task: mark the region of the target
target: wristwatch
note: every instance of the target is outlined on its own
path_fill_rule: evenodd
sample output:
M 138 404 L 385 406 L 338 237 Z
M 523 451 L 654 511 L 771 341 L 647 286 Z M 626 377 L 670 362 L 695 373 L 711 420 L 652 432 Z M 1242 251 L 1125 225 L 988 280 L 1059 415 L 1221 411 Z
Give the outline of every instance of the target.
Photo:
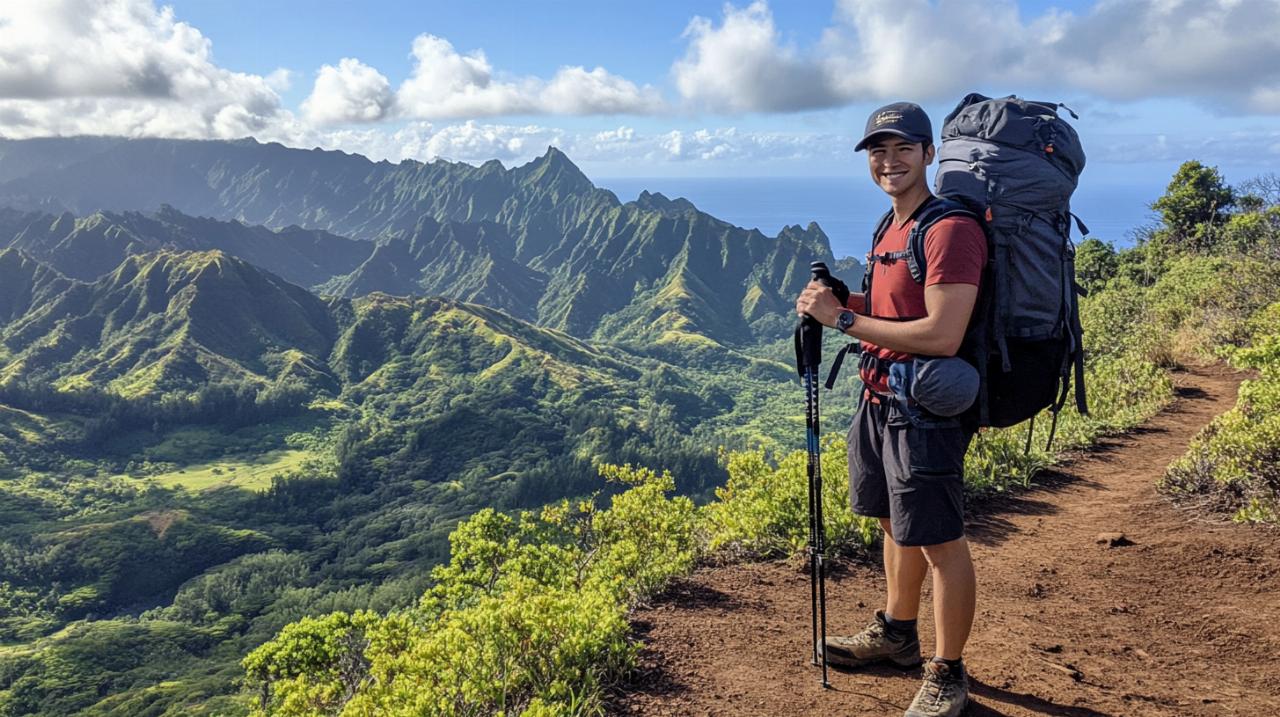
M 855 322 L 856 315 L 853 311 L 845 309 L 838 316 L 835 328 L 843 333 L 847 331 Z

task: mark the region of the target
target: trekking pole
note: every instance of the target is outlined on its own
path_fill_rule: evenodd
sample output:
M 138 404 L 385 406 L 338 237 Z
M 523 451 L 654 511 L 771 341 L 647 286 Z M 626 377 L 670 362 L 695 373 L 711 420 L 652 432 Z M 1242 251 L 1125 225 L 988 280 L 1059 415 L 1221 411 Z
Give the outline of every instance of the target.
M 805 392 L 809 527 L 808 544 L 811 597 L 811 632 L 813 649 L 812 660 L 815 666 L 820 664 L 822 668 L 822 685 L 829 688 L 827 657 L 825 653 L 826 621 L 826 597 L 825 593 L 826 547 L 822 500 L 819 393 L 818 370 L 821 362 L 822 324 L 810 316 L 803 316 L 795 331 L 795 343 L 798 372 L 803 380 Z M 842 282 L 832 277 L 824 262 L 811 262 L 812 279 L 831 287 L 841 302 L 847 300 L 848 290 Z

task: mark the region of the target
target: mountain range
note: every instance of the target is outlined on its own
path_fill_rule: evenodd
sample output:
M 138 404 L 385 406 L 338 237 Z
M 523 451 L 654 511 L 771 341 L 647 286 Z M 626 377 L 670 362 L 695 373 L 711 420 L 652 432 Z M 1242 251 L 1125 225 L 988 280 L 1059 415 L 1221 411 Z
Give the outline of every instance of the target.
M 827 238 L 816 224 L 786 227 L 775 237 L 717 220 L 684 199 L 644 192 L 628 203 L 595 186 L 555 148 L 523 166 L 372 162 L 360 156 L 258 143 L 81 137 L 0 142 L 0 714 L 197 714 L 244 714 L 238 683 L 242 656 L 297 618 L 339 610 L 394 609 L 417 601 L 459 520 L 485 508 L 507 510 L 618 489 L 599 480 L 602 461 L 670 470 L 683 494 L 705 498 L 725 479 L 719 446 L 789 445 L 802 435 L 794 370 L 788 357 L 793 297 L 808 280 L 810 260 L 833 261 Z M 857 281 L 857 262 L 841 260 L 842 277 Z
M 554 146 L 528 164 L 508 169 L 495 160 L 476 166 L 445 161 L 388 163 L 340 152 L 293 149 L 250 141 L 126 140 L 113 137 L 0 141 L 0 203 L 14 208 L 0 213 L 0 243 L 23 249 L 69 276 L 90 280 L 131 254 L 154 249 L 221 249 L 320 293 L 351 297 L 373 292 L 438 295 L 500 308 L 514 316 L 585 338 L 643 343 L 695 333 L 725 344 L 746 345 L 778 337 L 790 300 L 807 280 L 810 260 L 833 261 L 827 237 L 817 225 L 785 227 L 775 238 L 718 220 L 685 201 L 647 192 L 625 204 L 609 191 L 598 188 Z

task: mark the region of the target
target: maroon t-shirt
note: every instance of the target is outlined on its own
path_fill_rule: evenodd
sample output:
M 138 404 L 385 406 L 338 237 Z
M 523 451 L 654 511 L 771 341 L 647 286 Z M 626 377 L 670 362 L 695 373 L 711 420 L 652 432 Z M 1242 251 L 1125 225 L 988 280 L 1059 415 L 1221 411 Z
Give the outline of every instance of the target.
M 924 285 L 919 284 L 912 278 L 907 261 L 902 260 L 886 263 L 876 262 L 867 268 L 873 275 L 870 300 L 871 316 L 891 320 L 919 319 L 927 315 L 924 294 L 925 287 L 937 284 L 956 283 L 979 285 L 987 258 L 987 242 L 981 227 L 970 217 L 950 217 L 938 221 L 925 236 L 926 275 Z M 906 250 L 909 235 L 916 222 L 913 218 L 899 226 L 890 225 L 874 251 L 881 254 Z M 864 368 L 860 373 L 864 384 L 874 392 L 888 393 L 887 376 Z M 912 358 L 912 354 L 888 349 L 863 341 L 862 348 L 882 359 L 901 361 Z

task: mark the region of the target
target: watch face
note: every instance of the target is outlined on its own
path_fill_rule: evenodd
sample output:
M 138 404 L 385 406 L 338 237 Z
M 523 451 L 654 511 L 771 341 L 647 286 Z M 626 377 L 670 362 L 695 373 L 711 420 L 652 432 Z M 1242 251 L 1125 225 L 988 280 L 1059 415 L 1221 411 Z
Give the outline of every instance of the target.
M 850 327 L 854 321 L 854 315 L 852 311 L 846 311 L 841 312 L 838 318 L 837 326 L 840 330 L 844 330 Z

